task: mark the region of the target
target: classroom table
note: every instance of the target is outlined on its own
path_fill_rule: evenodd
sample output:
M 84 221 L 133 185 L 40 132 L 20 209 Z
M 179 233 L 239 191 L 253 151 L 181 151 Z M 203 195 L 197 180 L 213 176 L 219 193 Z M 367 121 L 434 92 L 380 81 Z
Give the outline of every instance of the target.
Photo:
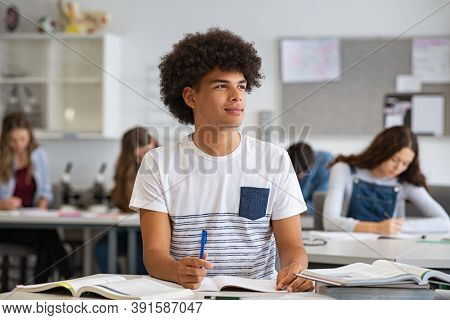
M 88 275 L 92 274 L 91 262 L 92 252 L 92 230 L 97 229 L 106 229 L 108 240 L 108 273 L 116 273 L 117 265 L 117 228 L 126 228 L 128 236 L 128 261 L 129 273 L 136 273 L 136 232 L 139 227 L 139 214 L 120 214 L 116 213 L 108 214 L 100 214 L 89 212 L 62 212 L 55 210 L 25 209 L 27 210 L 0 211 L 0 228 L 21 228 L 25 229 L 62 228 L 80 229 L 83 230 L 83 274 Z
M 193 298 L 195 300 L 203 300 L 205 296 L 224 296 L 229 297 L 231 296 L 238 297 L 242 300 L 334 300 L 333 298 L 313 292 L 283 293 L 267 293 L 253 292 L 231 291 L 227 291 L 223 292 L 196 292 Z M 8 292 L 0 294 L 0 300 L 93 300 L 91 299 L 97 300 L 96 298 L 88 297 L 77 298 L 70 295 L 43 293 L 36 293 L 18 292 L 14 293 Z
M 332 232 L 328 238 L 326 232 L 305 231 L 303 234 L 305 241 L 305 249 L 307 253 L 310 264 L 329 265 L 333 266 L 340 265 L 345 265 L 358 262 L 371 263 L 376 260 L 381 259 L 414 265 L 419 267 L 439 269 L 450 269 L 450 241 L 441 241 L 442 238 L 448 238 L 449 234 L 430 234 L 424 235 L 424 240 L 420 234 L 415 237 L 407 236 L 403 239 L 378 239 L 378 235 L 371 234 L 360 235 L 356 233 L 342 233 Z M 307 245 L 314 244 L 311 239 L 326 239 L 326 244 L 320 245 Z M 315 244 L 321 244 L 316 240 Z
M 83 230 L 83 275 L 87 276 L 92 274 L 92 244 L 90 240 L 92 239 L 92 231 L 96 229 L 103 229 L 107 228 L 108 246 L 108 273 L 117 273 L 117 228 L 124 228 L 127 230 L 128 244 L 127 252 L 128 272 L 132 274 L 136 273 L 136 257 L 137 249 L 136 242 L 137 232 L 140 227 L 139 215 L 135 213 L 127 214 L 120 214 L 116 213 L 106 214 L 100 214 L 83 211 L 74 214 L 69 212 L 62 213 L 58 210 L 43 210 L 31 208 L 33 209 L 6 211 L 0 211 L 0 228 L 22 228 L 27 229 L 60 228 L 58 227 L 66 228 L 79 229 Z M 312 228 L 312 217 L 305 216 L 301 219 L 303 228 Z

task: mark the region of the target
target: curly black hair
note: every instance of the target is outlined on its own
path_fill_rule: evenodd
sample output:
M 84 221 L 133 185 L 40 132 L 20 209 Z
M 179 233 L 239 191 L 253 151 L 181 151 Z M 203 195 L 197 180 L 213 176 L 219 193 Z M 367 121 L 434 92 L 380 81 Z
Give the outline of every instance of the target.
M 183 124 L 194 124 L 193 110 L 185 102 L 182 95 L 182 90 L 186 87 L 198 88 L 201 80 L 206 74 L 216 67 L 224 71 L 237 71 L 243 74 L 247 82 L 246 90 L 249 94 L 253 87 L 260 87 L 260 80 L 264 77 L 260 74 L 261 60 L 252 44 L 245 41 L 240 37 L 230 31 L 217 28 L 211 28 L 205 33 L 186 34 L 182 40 L 173 45 L 172 51 L 163 57 L 159 66 L 160 72 L 160 91 L 162 100 L 172 114 Z
M 314 152 L 312 148 L 309 144 L 303 142 L 299 142 L 290 146 L 287 151 L 293 165 L 296 174 L 304 173 L 307 172 L 314 162 Z

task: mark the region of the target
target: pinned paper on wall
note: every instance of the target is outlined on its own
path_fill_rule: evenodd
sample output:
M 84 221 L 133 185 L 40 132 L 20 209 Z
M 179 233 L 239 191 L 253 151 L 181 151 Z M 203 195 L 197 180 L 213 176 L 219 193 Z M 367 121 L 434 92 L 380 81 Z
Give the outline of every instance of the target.
M 283 83 L 318 82 L 332 80 L 339 80 L 341 69 L 340 41 L 337 39 L 283 39 L 281 42 L 281 78 Z
M 431 83 L 446 83 L 450 82 L 450 39 L 414 39 L 412 47 L 412 66 L 413 74 L 424 82 Z
M 401 114 L 389 114 L 385 115 L 385 122 L 384 127 L 387 128 L 404 125 L 404 116 Z
M 396 80 L 396 92 L 399 93 L 410 93 L 421 92 L 422 90 L 422 84 L 421 80 L 417 77 L 410 75 L 397 75 Z
M 444 131 L 444 95 L 414 95 L 412 98 L 411 127 L 412 131 L 418 134 L 443 135 Z
M 384 128 L 389 128 L 394 126 L 405 125 L 410 125 L 411 111 L 411 94 L 397 94 L 395 95 L 386 95 L 384 99 L 384 106 L 383 110 L 384 118 Z

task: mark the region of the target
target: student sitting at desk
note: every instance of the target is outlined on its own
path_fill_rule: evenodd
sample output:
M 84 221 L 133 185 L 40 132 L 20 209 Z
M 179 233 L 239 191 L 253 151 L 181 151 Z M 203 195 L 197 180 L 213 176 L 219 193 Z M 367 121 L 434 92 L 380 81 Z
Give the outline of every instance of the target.
M 332 165 L 330 176 L 329 189 L 324 203 L 323 224 L 326 230 L 365 232 L 371 232 L 383 234 L 395 234 L 399 232 L 448 232 L 449 218 L 445 211 L 427 192 L 425 178 L 420 169 L 417 137 L 405 126 L 397 126 L 385 130 L 378 134 L 366 150 L 359 154 L 347 156 L 339 155 Z M 405 200 L 408 200 L 420 210 L 424 217 L 417 219 L 405 219 Z
M 314 192 L 322 191 L 323 192 L 327 191 L 328 187 L 329 173 L 329 163 L 333 160 L 333 156 L 331 153 L 324 151 L 314 151 L 310 145 L 304 142 L 299 142 L 290 146 L 287 151 L 289 155 L 298 178 L 302 192 L 308 208 L 308 213 L 313 214 L 315 213 L 313 202 L 313 196 Z
M 29 122 L 25 114 L 18 112 L 7 115 L 3 120 L 0 141 L 0 210 L 15 210 L 24 207 L 37 207 L 43 209 L 47 209 L 49 203 L 52 199 L 52 194 L 47 157 L 45 151 L 37 145 Z M 0 242 L 7 242 L 33 246 L 37 253 L 37 261 L 35 269 L 35 283 L 46 282 L 54 263 L 57 263 L 61 275 L 67 278 L 72 275 L 67 258 L 67 253 L 62 245 L 56 230 L 39 230 L 1 229 L 0 234 Z
M 187 34 L 160 63 L 162 99 L 174 116 L 182 123 L 195 125 L 194 133 L 184 137 L 175 144 L 151 150 L 144 158 L 136 179 L 130 206 L 140 212 L 145 264 L 150 275 L 165 280 L 176 282 L 187 288 L 197 289 L 205 276 L 228 275 L 257 279 L 277 279 L 278 289 L 285 288 L 289 291 L 312 290 L 312 282 L 295 277 L 294 273 L 307 268 L 307 258 L 303 245 L 299 214 L 306 210 L 299 185 L 287 152 L 280 147 L 243 135 L 238 131 L 246 108 L 246 95 L 255 87 L 259 87 L 261 60 L 252 44 L 230 32 L 211 28 L 207 33 Z M 201 258 L 202 229 L 208 232 L 206 248 L 208 254 Z M 276 243 L 282 265 L 278 277 L 275 269 Z
M 114 179 L 115 184 L 111 194 L 112 204 L 122 212 L 125 213 L 130 213 L 129 204 L 137 172 L 143 157 L 151 149 L 158 147 L 156 140 L 149 134 L 147 130 L 141 127 L 136 127 L 129 130 L 123 135 L 121 143 L 121 151 L 116 165 Z M 101 273 L 107 273 L 107 238 L 103 237 L 97 244 L 95 250 L 97 262 Z M 143 263 L 142 250 L 142 243 L 140 233 L 137 240 L 138 244 L 137 247 L 139 251 L 136 254 L 137 274 L 147 274 Z M 123 230 L 119 229 L 118 234 L 118 254 L 122 255 L 127 253 L 127 233 Z

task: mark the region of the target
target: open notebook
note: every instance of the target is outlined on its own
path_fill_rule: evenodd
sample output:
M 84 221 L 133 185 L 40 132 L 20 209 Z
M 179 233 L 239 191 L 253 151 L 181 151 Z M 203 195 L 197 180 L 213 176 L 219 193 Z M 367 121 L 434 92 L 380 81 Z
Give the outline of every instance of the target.
M 234 276 L 217 276 L 215 277 L 206 277 L 199 288 L 195 291 L 208 292 L 218 292 L 224 290 L 246 290 L 258 292 L 273 293 L 279 293 L 284 291 L 276 290 L 276 280 L 252 279 L 243 278 Z
M 337 268 L 329 269 L 325 269 L 305 270 L 298 274 L 297 276 L 337 286 L 368 286 L 392 284 L 396 284 L 404 282 L 414 282 L 418 285 L 423 285 L 432 282 L 439 282 L 450 283 L 450 275 L 444 273 L 439 271 L 428 269 L 413 266 L 385 260 L 377 260 L 372 264 L 356 263 Z
M 77 297 L 90 293 L 94 293 L 109 299 L 120 299 L 133 300 L 140 299 L 144 300 L 153 299 L 174 299 L 189 298 L 194 296 L 193 290 L 185 289 L 179 285 L 145 276 L 132 279 L 127 279 L 124 277 L 116 275 L 99 274 L 77 279 L 41 284 L 29 285 L 25 286 L 19 285 L 12 291 L 37 292 L 43 292 L 58 288 L 64 288 L 74 296 Z

